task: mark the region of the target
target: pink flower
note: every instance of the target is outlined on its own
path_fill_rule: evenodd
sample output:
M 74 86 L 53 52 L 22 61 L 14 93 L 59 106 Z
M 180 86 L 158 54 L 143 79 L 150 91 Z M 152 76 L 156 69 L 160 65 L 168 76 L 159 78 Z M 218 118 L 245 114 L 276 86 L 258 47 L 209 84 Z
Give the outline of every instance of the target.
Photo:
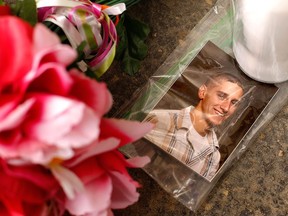
M 67 67 L 76 57 L 76 53 L 70 46 L 61 44 L 58 37 L 47 29 L 41 24 L 37 24 L 34 29 L 22 20 L 11 16 L 2 16 L 0 20 L 0 69 L 0 156 L 2 163 L 0 169 L 1 181 L 10 182 L 9 188 L 0 198 L 0 211 L 30 215 L 33 206 L 37 205 L 40 213 L 47 201 L 53 200 L 60 205 L 58 209 L 66 208 L 71 214 L 78 215 L 106 215 L 111 214 L 111 208 L 124 208 L 137 201 L 139 195 L 135 189 L 140 186 L 131 178 L 126 169 L 130 167 L 142 167 L 149 161 L 146 157 L 127 160 L 117 149 L 140 138 L 151 129 L 152 125 L 147 123 L 141 123 L 115 119 L 106 119 L 102 117 L 112 107 L 112 98 L 104 83 L 99 83 L 90 79 L 76 69 L 67 71 Z M 20 191 L 18 196 L 13 199 L 5 193 L 15 188 Z M 25 192 L 31 188 L 29 196 L 21 191 Z M 41 180 L 50 184 L 42 185 Z M 4 188 L 5 184 L 0 185 L 0 189 Z M 13 173 L 8 171 L 13 168 Z M 15 207 L 10 206 L 15 203 Z
M 1 61 L 1 69 L 0 122 L 0 156 L 10 162 L 23 163 L 49 164 L 54 158 L 69 159 L 74 156 L 74 149 L 89 145 L 93 141 L 99 136 L 99 125 L 102 117 L 111 107 L 112 99 L 104 84 L 95 82 L 85 77 L 76 70 L 69 72 L 65 69 L 76 57 L 75 51 L 68 46 L 60 44 L 59 38 L 39 23 L 33 31 L 29 25 L 14 17 L 1 17 L 0 22 L 0 29 L 5 36 L 0 45 L 8 47 L 1 50 L 1 58 L 6 55 L 7 65 Z M 13 64 L 13 56 L 16 56 L 16 64 Z M 16 34 L 14 29 L 23 30 Z M 18 46 L 11 46 L 14 42 Z M 18 35 L 17 40 L 14 35 Z M 16 65 L 24 65 L 22 67 Z
M 0 15 L 9 15 L 10 13 L 10 7 L 5 5 L 0 5 Z
M 125 208 L 138 200 L 139 195 L 136 190 L 140 185 L 130 177 L 126 168 L 135 167 L 142 167 L 149 161 L 148 157 L 139 158 L 139 157 L 127 160 L 124 157 L 116 148 L 120 146 L 133 141 L 143 136 L 143 130 L 148 131 L 152 129 L 150 124 L 143 125 L 139 123 L 113 119 L 103 119 L 100 126 L 101 130 L 100 137 L 100 142 L 94 145 L 89 146 L 89 151 L 88 149 L 77 157 L 72 160 L 68 161 L 65 165 L 71 169 L 82 181 L 86 187 L 81 191 L 76 193 L 75 198 L 69 199 L 66 200 L 66 207 L 72 215 L 82 215 L 94 212 L 94 215 L 107 215 L 111 214 L 111 209 L 118 209 Z M 127 132 L 129 131 L 133 131 L 135 133 Z
M 1 190 L 0 197 L 0 215 L 22 215 L 37 216 L 46 210 L 46 202 L 54 196 L 59 189 L 59 185 L 51 174 L 51 173 L 46 171 L 43 167 L 34 165 L 18 166 L 11 166 L 1 159 L 0 160 L 0 179 L 1 177 L 0 186 Z
M 28 24 L 23 22 L 17 18 L 13 18 L 9 16 L 2 16 L 0 19 L 0 29 L 1 33 L 0 38 L 0 47 L 1 45 L 0 60 L 1 58 L 0 65 L 1 70 L 0 77 L 0 90 L 2 91 L 6 90 L 2 88 L 6 87 L 7 88 L 11 86 L 16 87 L 13 85 L 13 81 L 23 78 L 23 77 L 31 67 L 32 61 L 33 50 L 24 48 L 32 46 L 32 34 L 33 28 Z M 13 25 L 18 26 L 16 29 Z M 20 53 L 19 49 L 23 49 Z

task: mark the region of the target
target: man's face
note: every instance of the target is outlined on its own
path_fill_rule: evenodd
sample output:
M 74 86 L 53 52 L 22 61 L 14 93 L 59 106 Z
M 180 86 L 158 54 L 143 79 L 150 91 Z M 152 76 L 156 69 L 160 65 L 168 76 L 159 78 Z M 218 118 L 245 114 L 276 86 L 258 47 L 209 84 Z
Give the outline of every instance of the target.
M 223 79 L 222 79 L 211 85 L 205 86 L 201 86 L 199 90 L 199 97 L 202 99 L 201 104 L 201 109 L 203 116 L 205 120 L 209 126 L 215 126 L 219 125 L 230 116 L 233 114 L 237 107 L 240 100 L 243 95 L 243 90 L 237 83 L 233 83 Z

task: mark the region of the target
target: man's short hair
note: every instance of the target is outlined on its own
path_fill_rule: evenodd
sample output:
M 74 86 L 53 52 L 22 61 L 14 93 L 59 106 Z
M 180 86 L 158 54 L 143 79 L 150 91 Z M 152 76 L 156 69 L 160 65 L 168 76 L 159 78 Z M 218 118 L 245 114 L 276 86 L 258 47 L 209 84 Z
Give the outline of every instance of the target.
M 209 76 L 204 84 L 208 87 L 210 85 L 217 84 L 219 80 L 225 80 L 229 82 L 237 84 L 240 88 L 241 87 L 244 92 L 244 87 L 240 79 L 234 75 L 230 73 L 224 72 L 220 72 Z

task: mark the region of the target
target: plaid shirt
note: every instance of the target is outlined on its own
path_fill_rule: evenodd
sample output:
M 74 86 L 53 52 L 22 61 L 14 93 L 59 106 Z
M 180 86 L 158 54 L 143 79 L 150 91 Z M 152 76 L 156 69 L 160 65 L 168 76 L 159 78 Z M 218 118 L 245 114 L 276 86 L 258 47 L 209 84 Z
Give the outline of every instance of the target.
M 220 156 L 218 142 L 215 132 L 212 130 L 203 138 L 194 128 L 190 118 L 190 112 L 192 107 L 188 107 L 181 110 L 154 110 L 149 113 L 145 120 L 155 123 L 155 128 L 144 137 L 158 146 L 188 166 L 201 175 L 209 179 L 213 177 L 219 166 Z

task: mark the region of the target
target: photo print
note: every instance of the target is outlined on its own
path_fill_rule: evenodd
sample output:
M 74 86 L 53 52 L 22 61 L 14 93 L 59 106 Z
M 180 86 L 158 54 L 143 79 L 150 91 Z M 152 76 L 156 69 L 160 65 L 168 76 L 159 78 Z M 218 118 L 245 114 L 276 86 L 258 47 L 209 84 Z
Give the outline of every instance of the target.
M 154 145 L 209 181 L 215 176 L 240 142 L 272 98 L 276 93 L 278 89 L 275 85 L 260 83 L 251 79 L 244 74 L 238 66 L 236 60 L 209 41 L 205 45 L 184 71 L 181 74 L 161 99 L 147 115 L 144 121 L 148 121 L 156 125 L 150 133 L 145 136 L 147 145 Z

